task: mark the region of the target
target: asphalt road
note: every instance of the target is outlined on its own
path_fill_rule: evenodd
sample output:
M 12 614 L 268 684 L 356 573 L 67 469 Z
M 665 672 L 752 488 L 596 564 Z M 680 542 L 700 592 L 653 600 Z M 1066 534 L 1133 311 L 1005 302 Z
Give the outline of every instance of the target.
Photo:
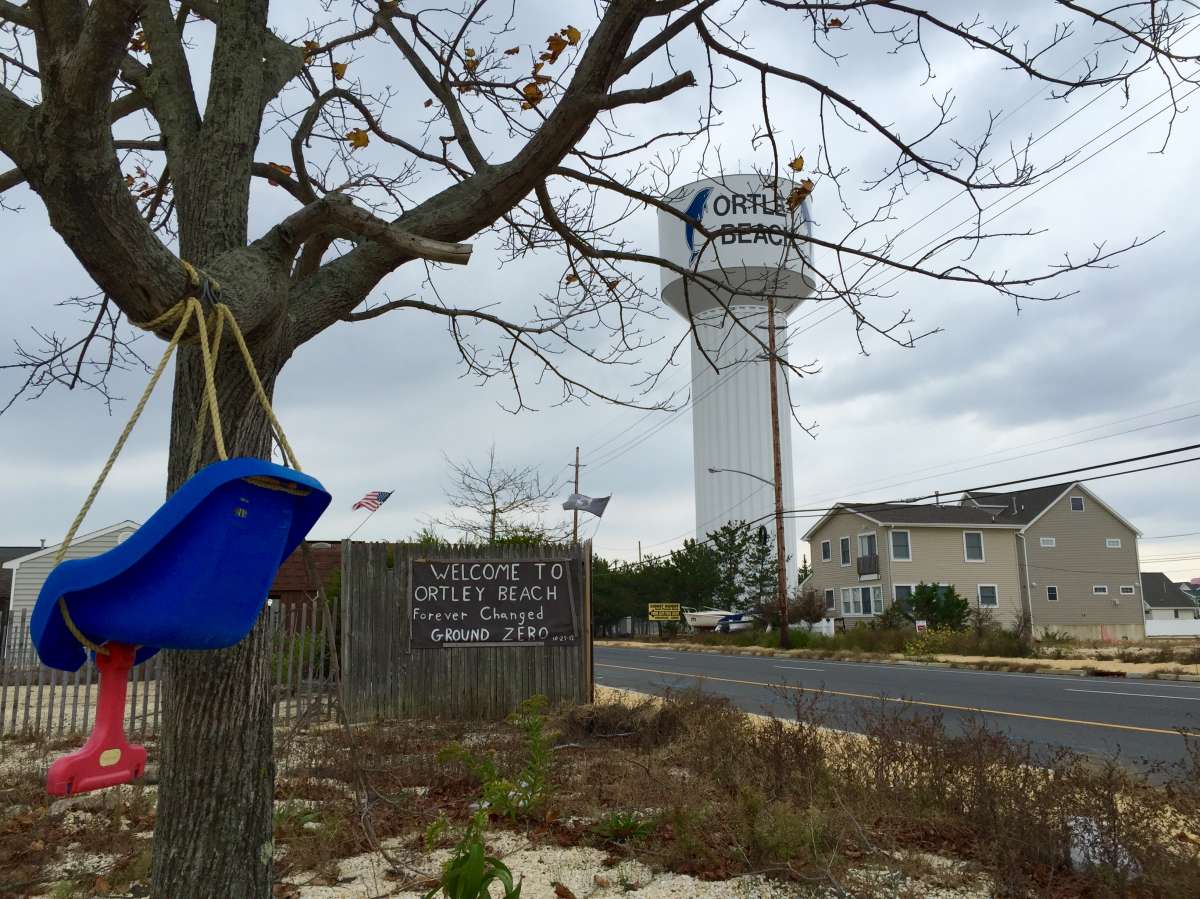
M 774 658 L 596 646 L 595 653 L 596 682 L 600 685 L 649 693 L 700 686 L 704 690 L 725 696 L 745 711 L 789 715 L 795 687 L 823 691 L 822 703 L 831 716 L 830 726 L 860 731 L 859 715 L 866 703 L 941 714 L 948 729 L 960 728 L 969 718 L 982 719 L 992 728 L 1033 745 L 1039 752 L 1061 745 L 1095 757 L 1119 757 L 1127 765 L 1138 768 L 1182 761 L 1187 751 L 1179 729 L 1200 733 L 1200 684 L 1128 678 L 1097 678 L 993 672 L 874 663 Z

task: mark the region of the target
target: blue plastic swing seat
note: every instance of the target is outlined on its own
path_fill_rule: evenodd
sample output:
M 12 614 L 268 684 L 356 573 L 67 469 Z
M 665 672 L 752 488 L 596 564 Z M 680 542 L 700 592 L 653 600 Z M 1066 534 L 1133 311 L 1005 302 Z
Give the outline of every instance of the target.
M 92 558 L 63 561 L 50 573 L 41 590 L 30 621 L 31 638 L 44 665 L 73 672 L 85 662 L 88 654 L 66 627 L 57 599 L 63 597 L 76 628 L 97 644 L 112 641 L 139 646 L 135 663 L 144 661 L 162 648 L 201 650 L 228 647 L 240 641 L 253 626 L 281 564 L 303 540 L 330 502 L 330 495 L 317 480 L 295 470 L 252 458 L 234 458 L 203 467 L 164 503 L 145 524 L 113 549 Z

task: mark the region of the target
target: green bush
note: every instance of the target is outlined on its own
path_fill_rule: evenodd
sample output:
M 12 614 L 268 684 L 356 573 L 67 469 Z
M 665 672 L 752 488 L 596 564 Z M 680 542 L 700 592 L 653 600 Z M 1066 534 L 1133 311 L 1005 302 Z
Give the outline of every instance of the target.
M 959 630 L 965 627 L 970 617 L 971 611 L 969 603 L 956 592 L 954 585 L 928 584 L 922 581 L 913 590 L 912 594 L 905 599 L 896 601 L 894 605 L 911 623 L 923 619 L 931 629 Z
M 522 702 L 508 720 L 523 731 L 525 763 L 512 777 L 503 776 L 491 758 L 474 754 L 457 743 L 446 745 L 438 754 L 438 761 L 443 764 L 457 763 L 463 765 L 472 776 L 480 782 L 482 808 L 486 813 L 516 820 L 536 817 L 542 810 L 549 796 L 551 751 L 550 742 L 545 732 L 544 710 L 547 702 L 546 697 L 538 695 Z

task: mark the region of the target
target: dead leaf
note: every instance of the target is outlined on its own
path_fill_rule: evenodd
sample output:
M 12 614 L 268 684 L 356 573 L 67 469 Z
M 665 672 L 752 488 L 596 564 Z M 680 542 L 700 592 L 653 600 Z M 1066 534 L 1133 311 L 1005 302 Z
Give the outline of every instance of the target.
M 353 149 L 359 149 L 365 147 L 369 144 L 369 134 L 365 130 L 358 128 L 349 130 L 345 135 L 346 141 L 350 144 Z
M 522 95 L 526 98 L 521 105 L 523 109 L 529 109 L 534 107 L 544 98 L 544 94 L 539 84 L 535 81 L 531 81 L 522 88 Z
M 475 57 L 476 51 L 472 48 L 469 47 L 465 49 L 464 54 L 467 59 L 471 59 Z
M 573 26 L 568 26 L 560 32 L 566 39 L 571 46 L 578 45 L 581 39 L 581 32 Z
M 305 40 L 303 43 L 305 62 L 309 61 L 317 52 L 320 46 L 318 42 L 310 40 Z
M 594 885 L 601 889 L 611 887 L 611 879 L 600 874 L 594 874 L 593 879 Z
M 575 282 L 579 280 L 578 275 L 572 273 L 568 273 L 565 278 L 565 283 L 570 284 Z
M 547 43 L 548 51 L 541 54 L 539 58 L 552 64 L 556 62 L 561 54 L 569 45 L 566 39 L 558 34 L 552 34 L 547 39 Z
M 294 170 L 289 166 L 273 162 L 268 162 L 268 168 L 274 173 L 278 173 L 283 176 L 291 176 Z M 273 186 L 278 186 L 279 182 L 269 177 L 267 182 Z
M 336 62 L 332 64 L 333 75 L 335 79 L 341 79 L 345 77 L 348 67 L 348 63 L 342 63 Z
M 520 47 L 513 47 L 504 51 L 505 55 L 517 55 L 520 51 Z
M 828 20 L 827 25 L 828 28 L 839 28 L 843 26 L 843 21 L 839 18 L 832 18 Z
M 788 167 L 792 170 L 798 173 L 804 170 L 804 156 L 799 155 L 789 163 Z
M 536 77 L 541 70 L 544 66 L 544 62 L 535 63 L 532 69 L 532 75 Z
M 555 881 L 551 884 L 554 890 L 555 896 L 559 899 L 578 899 L 572 890 L 560 882 Z
M 145 37 L 144 31 L 140 30 L 130 39 L 129 48 L 135 52 L 148 52 L 148 44 Z
M 787 204 L 789 211 L 795 211 L 811 194 L 815 186 L 814 182 L 809 179 L 804 179 L 800 184 L 790 192 L 787 198 Z
M 423 104 L 425 108 L 430 108 L 433 104 L 433 100 L 431 99 L 427 99 Z
M 615 291 L 619 287 L 620 283 L 620 279 L 618 278 L 605 281 L 607 288 L 611 291 Z
M 464 67 L 467 72 L 472 73 L 477 69 L 478 63 L 478 59 L 469 58 L 464 61 Z

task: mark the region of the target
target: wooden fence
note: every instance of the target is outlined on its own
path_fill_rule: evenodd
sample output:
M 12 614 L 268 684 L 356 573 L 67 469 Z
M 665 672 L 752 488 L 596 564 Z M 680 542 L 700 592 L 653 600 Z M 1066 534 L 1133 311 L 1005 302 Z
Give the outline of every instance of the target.
M 76 672 L 69 673 L 42 666 L 29 638 L 27 612 L 0 618 L 0 736 L 58 737 L 88 732 L 93 722 L 98 692 L 96 668 L 91 658 Z M 330 671 L 330 651 L 323 617 L 315 604 L 268 607 L 269 625 L 272 630 L 274 707 L 276 724 L 330 719 L 334 714 L 334 686 Z M 125 726 L 128 736 L 139 739 L 158 731 L 162 709 L 159 686 L 164 668 L 161 652 L 130 671 L 126 702 Z
M 591 545 L 558 547 L 480 546 L 428 546 L 344 541 L 343 545 L 342 612 L 342 674 L 347 712 L 352 721 L 410 717 L 498 718 L 510 712 L 523 700 L 539 693 L 554 702 L 590 702 L 593 684 L 590 583 Z M 482 646 L 421 648 L 411 647 L 410 562 L 414 560 L 481 560 L 512 561 L 545 559 L 551 556 L 569 560 L 573 612 L 578 631 L 575 645 Z

